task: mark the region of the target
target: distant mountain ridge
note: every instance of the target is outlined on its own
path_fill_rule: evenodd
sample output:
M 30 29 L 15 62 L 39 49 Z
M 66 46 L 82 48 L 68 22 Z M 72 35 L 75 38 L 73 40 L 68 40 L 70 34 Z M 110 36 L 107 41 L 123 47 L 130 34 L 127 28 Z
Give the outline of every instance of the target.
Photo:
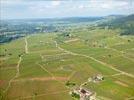
M 87 22 L 91 22 L 104 19 L 103 17 L 68 17 L 64 18 L 46 18 L 32 19 L 16 19 L 4 20 L 0 22 L 4 22 L 11 23 L 9 22 L 18 23 L 29 23 L 27 22 L 32 23 L 40 23 L 38 22 L 45 23 L 56 23 L 57 21 L 57 23 L 61 22 L 66 23 L 76 23 Z
M 93 26 L 95 28 L 99 27 L 105 29 L 103 28 L 114 29 L 121 29 L 121 35 L 134 35 L 134 14 L 128 16 L 120 15 L 112 15 L 101 17 L 76 17 L 60 18 L 56 18 L 38 19 L 25 19 L 7 20 L 0 20 L 0 43 L 2 43 L 6 41 L 10 41 L 15 38 L 15 39 L 26 35 L 28 34 L 32 34 L 42 32 L 46 33 L 49 32 L 61 32 L 65 29 L 69 27 L 73 27 L 73 25 L 77 26 L 76 25 L 81 27 L 85 25 L 87 27 Z

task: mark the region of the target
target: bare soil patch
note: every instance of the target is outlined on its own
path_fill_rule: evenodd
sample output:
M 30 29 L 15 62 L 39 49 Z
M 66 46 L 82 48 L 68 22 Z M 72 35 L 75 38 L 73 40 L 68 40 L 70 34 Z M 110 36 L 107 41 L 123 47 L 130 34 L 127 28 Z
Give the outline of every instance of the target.
M 73 39 L 65 41 L 65 43 L 74 42 L 79 40 L 80 39 L 76 38 L 74 39 Z
M 0 88 L 5 82 L 5 80 L 0 80 Z
M 21 79 L 17 79 L 12 81 L 13 82 L 26 81 L 46 81 L 53 80 L 64 81 L 68 80 L 68 77 L 36 77 L 34 78 Z

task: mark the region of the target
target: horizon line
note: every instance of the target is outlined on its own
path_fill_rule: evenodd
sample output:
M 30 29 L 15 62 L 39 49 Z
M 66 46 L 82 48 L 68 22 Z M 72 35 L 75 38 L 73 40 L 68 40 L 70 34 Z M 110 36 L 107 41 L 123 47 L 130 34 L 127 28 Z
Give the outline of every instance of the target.
M 45 17 L 47 18 L 43 17 L 31 18 L 26 17 L 28 18 L 2 18 L 4 19 L 1 18 L 0 20 L 19 20 L 32 19 L 32 20 L 37 19 L 59 19 L 72 18 L 97 18 L 101 17 L 114 16 L 126 16 L 133 15 L 134 13 L 130 14 L 112 14 L 101 16 L 67 16 L 63 17 L 65 16 L 61 17 Z

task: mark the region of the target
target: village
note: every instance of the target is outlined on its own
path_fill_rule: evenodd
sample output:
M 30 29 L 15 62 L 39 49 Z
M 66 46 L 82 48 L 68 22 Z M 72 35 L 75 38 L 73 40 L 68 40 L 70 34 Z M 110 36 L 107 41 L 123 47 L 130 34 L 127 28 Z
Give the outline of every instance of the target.
M 90 78 L 85 82 L 83 83 L 79 86 L 75 86 L 75 85 L 73 82 L 74 87 L 71 89 L 70 94 L 73 98 L 75 98 L 79 100 L 96 100 L 96 94 L 97 96 L 96 92 L 93 91 L 85 88 L 84 85 L 88 85 L 86 84 L 90 82 L 97 83 L 98 83 L 104 80 L 104 77 L 100 74 L 96 75 L 95 75 Z

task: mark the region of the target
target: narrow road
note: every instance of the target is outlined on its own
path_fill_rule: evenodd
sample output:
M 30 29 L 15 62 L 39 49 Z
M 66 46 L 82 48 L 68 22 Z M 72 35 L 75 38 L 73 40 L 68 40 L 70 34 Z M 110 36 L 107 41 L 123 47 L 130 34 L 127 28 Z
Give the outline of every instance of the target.
M 27 38 L 25 38 L 25 53 L 28 54 L 29 53 L 28 49 L 28 45 Z
M 10 87 L 13 80 L 18 77 L 20 73 L 19 69 L 21 61 L 22 61 L 22 57 L 19 57 L 19 61 L 17 62 L 16 71 L 17 71 L 15 76 L 9 81 L 8 85 L 4 91 L 3 90 L 4 93 L 7 92 Z
M 64 49 L 59 46 L 58 45 L 56 41 L 55 40 L 56 46 L 59 50 L 63 50 L 63 51 L 73 55 L 82 56 L 83 57 L 92 59 L 92 60 L 97 62 L 105 66 L 108 66 L 112 69 L 120 73 L 122 73 L 127 76 L 134 78 L 134 75 L 120 70 L 114 67 L 113 66 L 106 63 L 98 60 L 90 56 L 89 56 L 82 54 L 75 53 Z
M 19 57 L 19 60 L 16 67 L 17 68 L 17 72 L 15 77 L 18 77 L 20 74 L 20 69 L 19 71 L 20 64 L 22 60 L 22 57 Z

